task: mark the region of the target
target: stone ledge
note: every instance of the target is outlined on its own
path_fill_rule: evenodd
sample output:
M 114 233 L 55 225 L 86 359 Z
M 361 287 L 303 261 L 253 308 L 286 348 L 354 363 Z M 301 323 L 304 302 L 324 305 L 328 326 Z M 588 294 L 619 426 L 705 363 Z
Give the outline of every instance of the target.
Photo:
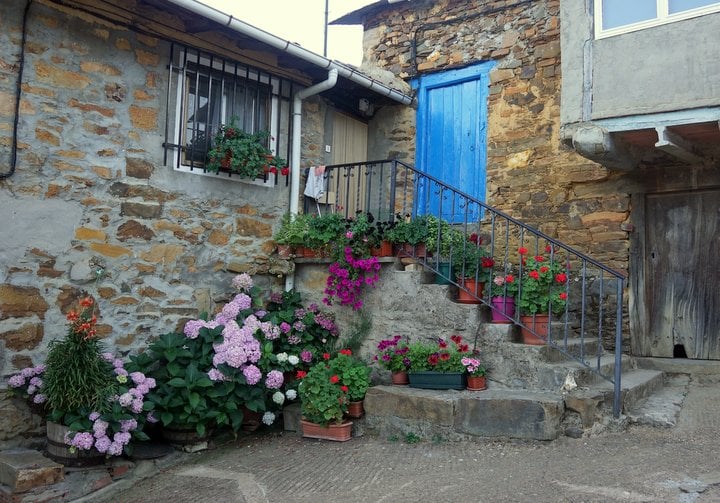
M 56 463 L 45 457 L 37 451 L 24 449 L 10 450 L 0 452 L 0 484 L 6 485 L 12 493 L 19 493 L 26 492 L 36 487 L 55 484 L 63 480 L 64 474 L 64 469 L 63 465 Z

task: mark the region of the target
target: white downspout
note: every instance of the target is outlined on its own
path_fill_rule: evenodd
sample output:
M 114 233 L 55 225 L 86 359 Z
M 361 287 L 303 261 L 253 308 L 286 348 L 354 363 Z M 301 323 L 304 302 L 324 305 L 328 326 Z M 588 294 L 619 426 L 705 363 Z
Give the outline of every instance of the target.
M 299 207 L 300 189 L 300 177 L 301 173 L 300 160 L 301 156 L 302 122 L 302 100 L 310 96 L 318 94 L 335 86 L 338 76 L 338 70 L 334 68 L 329 70 L 327 79 L 312 86 L 301 90 L 294 95 L 293 102 L 292 137 L 291 162 L 291 179 L 290 202 L 289 206 L 290 210 L 291 218 L 293 218 L 297 215 Z M 285 286 L 286 292 L 294 288 L 294 272 L 286 276 Z

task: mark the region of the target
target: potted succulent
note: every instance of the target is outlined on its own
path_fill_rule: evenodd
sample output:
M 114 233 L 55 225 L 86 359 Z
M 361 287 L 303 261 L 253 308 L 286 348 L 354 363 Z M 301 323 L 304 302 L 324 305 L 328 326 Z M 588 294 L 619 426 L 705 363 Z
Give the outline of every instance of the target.
M 370 385 L 370 369 L 365 362 L 353 356 L 351 349 L 341 349 L 339 353 L 328 362 L 331 369 L 340 379 L 340 382 L 348 388 L 347 394 L 349 402 L 348 405 L 348 416 L 356 418 L 362 417 L 363 413 L 363 401 L 366 393 Z
M 560 315 L 565 311 L 568 297 L 568 270 L 559 257 L 552 254 L 552 249 L 549 245 L 545 250 L 549 255 L 541 255 L 530 256 L 527 248 L 521 246 L 518 251 L 522 262 L 522 274 L 518 290 L 518 307 L 520 311 L 521 333 L 525 344 L 543 345 L 548 335 L 549 327 L 549 314 Z
M 349 400 L 348 393 L 349 387 L 341 382 L 340 377 L 330 366 L 329 361 L 322 361 L 312 367 L 306 373 L 301 371 L 297 374 L 301 379 L 297 389 L 301 402 L 302 417 L 301 422 L 304 437 L 340 441 L 346 441 L 351 438 L 352 428 L 352 422 L 343 419 L 347 412 Z M 326 359 L 330 359 L 329 353 Z
M 279 169 L 282 173 L 287 173 L 286 160 L 275 156 L 268 147 L 269 132 L 265 131 L 250 133 L 242 130 L 237 124 L 237 117 L 232 117 L 229 124 L 221 125 L 212 140 L 212 148 L 208 153 L 205 166 L 206 170 L 217 173 L 222 169 L 252 179 L 256 178 L 266 173 L 278 174 Z
M 23 394 L 33 395 L 33 403 L 44 404 L 47 416 L 48 456 L 68 466 L 82 466 L 99 463 L 105 458 L 131 452 L 131 440 L 147 440 L 147 436 L 142 430 L 147 417 L 144 401 L 146 395 L 156 384 L 141 373 L 129 373 L 124 367 L 124 362 L 104 350 L 96 332 L 95 302 L 91 297 L 80 300 L 80 310 L 72 310 L 67 314 L 68 328 L 66 337 L 51 341 L 48 354 L 44 365 L 24 370 L 9 379 L 10 386 Z
M 397 385 L 404 385 L 408 384 L 408 372 L 411 363 L 408 355 L 409 347 L 407 341 L 403 341 L 402 335 L 396 335 L 389 339 L 382 340 L 378 343 L 377 348 L 378 353 L 372 359 L 383 367 L 391 372 L 392 384 Z
M 432 342 L 420 342 L 414 343 L 409 346 L 408 356 L 410 360 L 409 382 L 411 387 L 430 389 L 466 389 L 466 368 L 461 359 L 471 355 L 469 347 L 463 340 L 460 335 L 452 335 L 449 342 L 442 338 L 438 338 Z

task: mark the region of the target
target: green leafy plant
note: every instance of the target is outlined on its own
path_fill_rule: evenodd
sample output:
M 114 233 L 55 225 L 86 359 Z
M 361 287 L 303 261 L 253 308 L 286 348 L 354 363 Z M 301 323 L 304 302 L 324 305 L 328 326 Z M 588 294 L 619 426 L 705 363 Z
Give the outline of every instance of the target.
M 280 245 L 297 246 L 304 245 L 309 227 L 309 217 L 305 214 L 297 214 L 293 215 L 287 213 L 282 216 L 280 225 L 273 237 L 274 241 Z
M 462 362 L 462 359 L 473 354 L 460 335 L 452 335 L 449 342 L 442 338 L 439 338 L 432 342 L 418 342 L 410 344 L 408 353 L 408 357 L 410 361 L 410 371 L 465 372 L 465 366 Z
M 412 218 L 408 216 L 404 218 L 399 217 L 394 226 L 387 233 L 388 239 L 392 242 L 398 244 L 408 244 L 415 246 L 426 243 L 429 237 L 428 224 L 428 217 L 423 215 Z
M 347 230 L 347 221 L 340 213 L 328 213 L 321 215 L 311 215 L 308 219 L 308 230 L 305 241 L 305 246 L 315 249 L 328 248 L 335 248 L 337 253 L 338 246 L 334 246 Z
M 406 432 L 404 439 L 406 444 L 414 444 L 419 443 L 422 439 L 421 437 L 413 432 L 408 432 L 407 434 Z
M 519 287 L 518 305 L 521 313 L 526 315 L 535 314 L 547 314 L 551 311 L 557 315 L 563 313 L 566 307 L 568 296 L 568 270 L 559 257 L 555 255 L 548 256 L 544 255 L 529 256 L 527 248 L 522 247 L 518 250 L 521 257 L 522 265 L 522 275 Z M 553 250 L 549 247 L 545 250 L 549 253 Z
M 443 219 L 430 215 L 427 218 L 428 238 L 426 243 L 428 250 L 434 254 L 438 255 L 441 261 L 455 260 L 454 256 L 461 251 L 466 239 L 463 232 L 451 226 L 449 222 Z
M 301 412 L 306 420 L 322 425 L 327 425 L 331 423 L 341 424 L 348 407 L 349 400 L 347 386 L 341 383 L 339 375 L 332 370 L 327 362 L 321 362 L 311 367 L 307 373 L 299 372 L 301 379 L 298 389 L 301 402 Z
M 342 349 L 337 355 L 328 361 L 331 370 L 340 378 L 340 382 L 348 388 L 347 393 L 350 401 L 356 401 L 363 400 L 370 385 L 370 369 L 365 362 L 353 356 L 351 350 L 347 349 Z
M 480 283 L 485 283 L 490 280 L 494 261 L 489 255 L 488 251 L 482 244 L 482 239 L 475 234 L 471 234 L 463 244 L 458 249 L 457 254 L 453 254 L 454 267 L 456 275 L 460 278 L 476 279 Z
M 268 147 L 269 132 L 265 131 L 250 133 L 243 131 L 237 124 L 237 118 L 233 117 L 229 124 L 220 126 L 212 141 L 212 148 L 208 153 L 205 167 L 208 171 L 217 172 L 222 169 L 253 179 L 258 177 L 264 173 L 272 173 L 277 174 L 279 169 L 287 174 L 286 160 L 275 156 Z

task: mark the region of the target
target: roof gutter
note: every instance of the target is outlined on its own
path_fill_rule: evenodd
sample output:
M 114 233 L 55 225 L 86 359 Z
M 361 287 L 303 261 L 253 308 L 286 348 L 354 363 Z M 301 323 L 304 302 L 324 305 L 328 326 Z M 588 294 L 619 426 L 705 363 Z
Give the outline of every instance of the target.
M 260 41 L 270 46 L 324 69 L 330 70 L 335 69 L 340 77 L 344 78 L 404 105 L 412 105 L 415 98 L 400 91 L 387 86 L 345 65 L 319 55 L 298 45 L 280 38 L 221 11 L 206 5 L 197 0 L 165 0 L 168 2 L 223 25 L 237 32 Z

